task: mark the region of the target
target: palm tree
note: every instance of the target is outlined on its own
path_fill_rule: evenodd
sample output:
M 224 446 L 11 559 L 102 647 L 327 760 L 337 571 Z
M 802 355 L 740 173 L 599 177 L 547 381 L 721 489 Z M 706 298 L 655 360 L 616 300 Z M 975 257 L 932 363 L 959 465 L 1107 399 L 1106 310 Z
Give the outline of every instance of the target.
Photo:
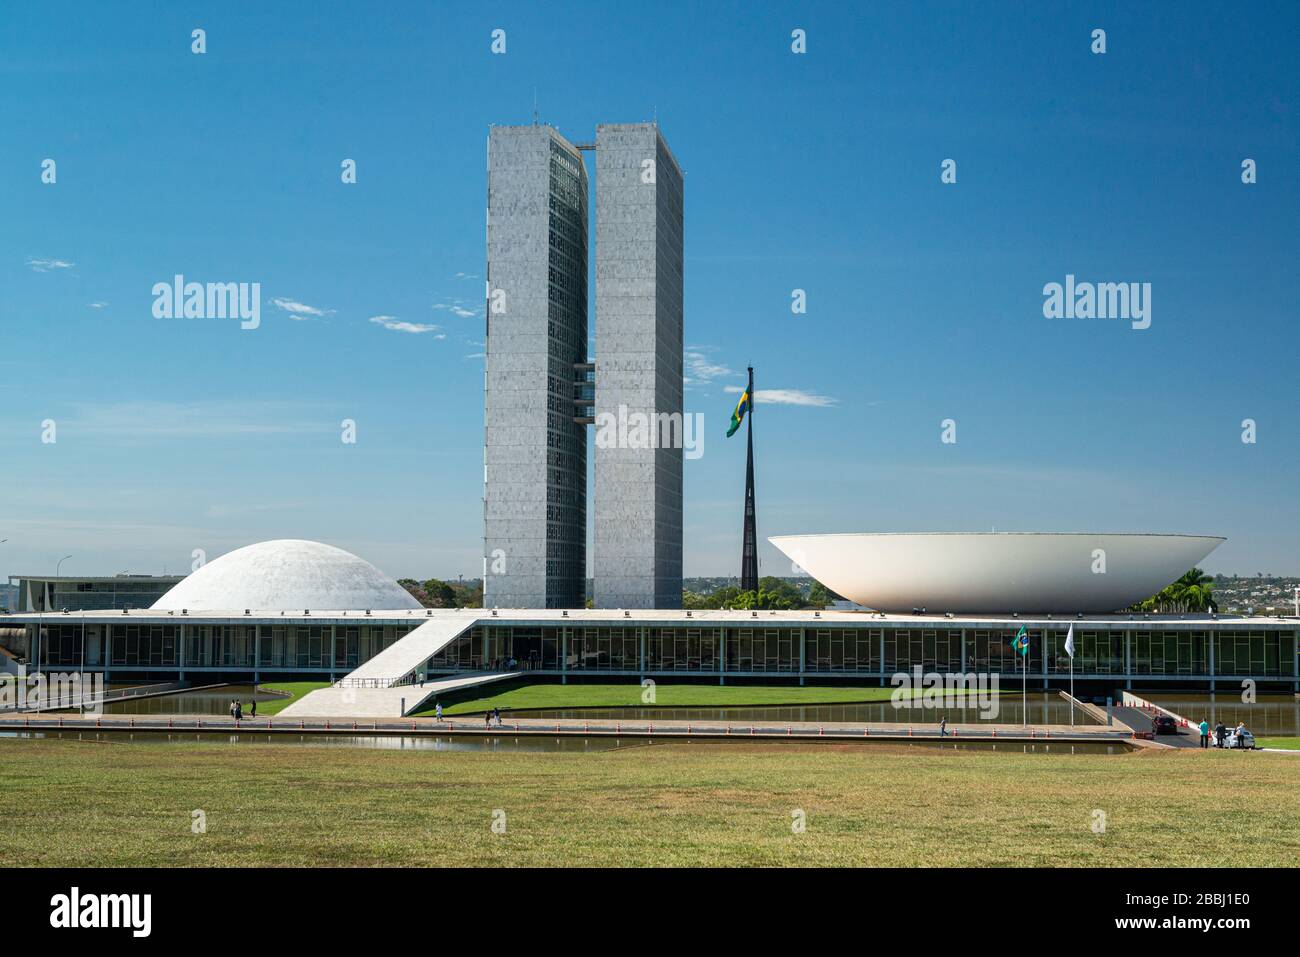
M 1212 596 L 1213 578 L 1198 568 L 1193 568 L 1155 595 L 1133 606 L 1133 610 L 1148 613 L 1217 612 L 1218 607 Z

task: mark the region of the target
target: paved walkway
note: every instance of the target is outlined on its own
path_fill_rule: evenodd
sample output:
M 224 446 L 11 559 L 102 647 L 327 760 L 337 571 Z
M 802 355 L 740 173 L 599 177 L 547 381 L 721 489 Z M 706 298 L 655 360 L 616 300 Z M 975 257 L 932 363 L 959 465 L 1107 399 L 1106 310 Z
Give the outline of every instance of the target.
M 376 688 L 355 687 L 335 685 L 313 691 L 284 708 L 279 714 L 287 717 L 376 718 L 401 717 L 418 710 L 435 695 L 491 683 L 518 676 L 518 672 L 491 672 L 427 681 L 422 685 L 415 684 Z
M 0 718 L 0 729 L 114 730 L 297 733 L 311 732 L 489 736 L 507 734 L 581 737 L 585 736 L 679 738 L 871 740 L 939 740 L 938 725 L 909 725 L 898 723 L 793 722 L 647 721 L 517 718 L 503 715 L 503 725 L 487 727 L 482 715 L 461 715 L 439 722 L 432 718 L 292 716 L 282 714 L 237 722 L 225 716 L 156 716 L 107 715 L 91 717 L 45 715 Z M 949 725 L 945 742 L 984 741 L 1103 744 L 1110 742 L 1152 747 L 1151 741 L 1133 740 L 1132 733 L 1102 726 L 1079 725 L 1025 726 L 1002 724 Z

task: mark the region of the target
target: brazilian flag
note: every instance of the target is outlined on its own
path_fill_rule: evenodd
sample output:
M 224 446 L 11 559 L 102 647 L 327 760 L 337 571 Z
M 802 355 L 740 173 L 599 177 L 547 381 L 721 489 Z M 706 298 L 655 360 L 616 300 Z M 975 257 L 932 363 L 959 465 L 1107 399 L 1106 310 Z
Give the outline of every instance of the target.
M 1029 648 L 1029 641 L 1026 628 L 1023 624 L 1016 634 L 1011 644 L 1013 649 L 1022 656 L 1027 656 Z
M 742 394 L 731 418 L 730 426 L 725 437 L 731 437 L 740 427 L 745 416 L 750 410 L 751 397 L 748 388 Z

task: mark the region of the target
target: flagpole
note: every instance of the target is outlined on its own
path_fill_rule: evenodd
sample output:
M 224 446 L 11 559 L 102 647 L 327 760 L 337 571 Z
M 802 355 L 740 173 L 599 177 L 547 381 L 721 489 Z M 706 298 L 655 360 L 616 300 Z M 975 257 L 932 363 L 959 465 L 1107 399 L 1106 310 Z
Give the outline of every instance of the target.
M 1075 722 L 1073 709 L 1075 701 L 1074 691 L 1073 668 L 1073 656 L 1070 656 L 1070 697 L 1071 695 L 1070 710 L 1071 726 L 1073 727 Z
M 1027 646 L 1021 651 L 1022 663 L 1022 701 L 1023 723 L 1027 726 L 1028 722 L 1026 682 L 1027 680 Z

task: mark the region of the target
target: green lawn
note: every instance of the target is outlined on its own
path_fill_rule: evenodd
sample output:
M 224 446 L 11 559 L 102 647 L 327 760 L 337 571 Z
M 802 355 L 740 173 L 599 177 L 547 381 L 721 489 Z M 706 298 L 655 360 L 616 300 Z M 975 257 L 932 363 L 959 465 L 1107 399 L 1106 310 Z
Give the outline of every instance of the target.
M 304 682 L 283 682 L 263 683 L 258 686 L 259 690 L 278 692 L 287 692 L 292 696 L 265 701 L 259 701 L 257 706 L 259 716 L 275 715 L 294 701 L 312 691 L 329 686 L 329 682 L 319 681 L 306 681 Z
M 676 742 L 607 752 L 535 753 L 387 750 L 209 743 L 157 744 L 0 738 L 0 819 L 19 840 L 0 842 L 0 866 L 475 865 L 481 866 L 846 865 L 909 866 L 1292 866 L 1300 856 L 1300 763 L 1289 755 L 1169 750 L 1117 756 L 972 752 L 888 745 Z M 1231 828 L 1206 827 L 1208 808 L 1240 809 Z M 204 812 L 207 833 L 191 833 L 192 813 Z M 806 814 L 806 833 L 791 833 L 794 811 Z M 506 813 L 506 834 L 492 833 L 496 810 Z M 1092 830 L 1104 814 L 1104 834 Z
M 895 689 L 891 687 L 827 687 L 714 685 L 698 684 L 661 684 L 656 685 L 655 707 L 691 707 L 831 704 L 888 700 Z M 514 710 L 619 707 L 648 707 L 642 700 L 643 688 L 638 684 L 552 684 L 538 683 L 515 687 L 468 700 L 444 703 L 444 715 L 478 713 L 498 707 L 503 711 Z M 432 706 L 416 714 L 430 715 L 435 712 Z
M 1292 750 L 1300 750 L 1300 737 L 1267 737 L 1267 738 L 1257 738 L 1257 746 L 1263 748 L 1274 748 Z

